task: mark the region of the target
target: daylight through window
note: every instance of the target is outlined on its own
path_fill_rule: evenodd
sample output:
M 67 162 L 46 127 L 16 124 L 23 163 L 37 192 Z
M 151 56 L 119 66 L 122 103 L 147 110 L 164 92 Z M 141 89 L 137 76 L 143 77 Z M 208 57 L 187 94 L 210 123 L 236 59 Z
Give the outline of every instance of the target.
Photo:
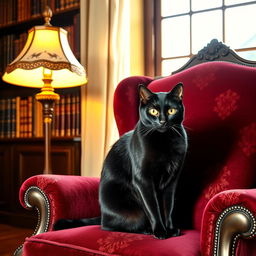
M 159 57 L 157 62 L 159 75 L 169 75 L 186 63 L 191 56 L 196 53 L 209 43 L 211 39 L 215 38 L 229 46 L 237 52 L 242 57 L 251 60 L 256 60 L 256 32 L 255 25 L 256 1 L 228 0 L 162 0 L 157 2 L 160 6 L 155 10 L 159 10 L 160 15 L 157 15 L 160 33 L 160 38 L 156 38 L 156 50 Z

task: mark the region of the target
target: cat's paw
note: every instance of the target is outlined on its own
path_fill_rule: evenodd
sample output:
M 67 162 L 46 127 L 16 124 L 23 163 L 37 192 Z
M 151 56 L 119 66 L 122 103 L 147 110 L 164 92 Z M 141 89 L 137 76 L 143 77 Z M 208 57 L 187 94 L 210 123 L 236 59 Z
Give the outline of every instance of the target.
M 167 233 L 169 237 L 174 237 L 182 235 L 181 234 L 181 230 L 177 228 L 169 228 L 168 230 L 167 228 Z
M 169 237 L 166 231 L 155 231 L 153 234 L 154 237 L 158 239 L 167 239 Z

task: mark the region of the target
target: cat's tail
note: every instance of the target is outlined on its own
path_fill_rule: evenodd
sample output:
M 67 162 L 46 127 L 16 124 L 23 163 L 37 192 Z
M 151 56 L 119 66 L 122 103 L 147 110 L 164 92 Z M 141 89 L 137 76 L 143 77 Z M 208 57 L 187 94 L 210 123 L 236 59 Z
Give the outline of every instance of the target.
M 61 219 L 57 221 L 54 225 L 54 230 L 59 230 L 72 228 L 84 226 L 95 225 L 100 225 L 101 223 L 101 217 L 94 217 L 96 218 L 80 219 Z

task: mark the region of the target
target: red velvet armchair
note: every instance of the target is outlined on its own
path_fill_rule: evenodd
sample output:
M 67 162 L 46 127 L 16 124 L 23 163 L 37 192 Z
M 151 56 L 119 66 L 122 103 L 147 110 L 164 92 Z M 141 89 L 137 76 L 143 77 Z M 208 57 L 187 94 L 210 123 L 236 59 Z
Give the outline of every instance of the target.
M 180 81 L 184 83 L 185 126 L 187 130 L 189 141 L 189 150 L 177 193 L 176 221 L 182 229 L 182 236 L 161 240 L 148 235 L 104 231 L 98 226 L 90 226 L 58 231 L 52 231 L 54 222 L 61 218 L 82 218 L 99 216 L 98 191 L 99 179 L 78 176 L 42 175 L 32 177 L 25 181 L 20 190 L 20 201 L 25 208 L 37 208 L 39 212 L 39 222 L 34 236 L 27 238 L 23 246 L 15 252 L 20 255 L 23 249 L 23 256 L 41 256 L 45 255 L 66 256 L 124 255 L 131 256 L 200 256 L 256 255 L 256 102 L 256 72 L 255 63 L 243 60 L 223 44 L 214 41 L 202 50 L 195 56 L 178 72 L 168 77 L 155 80 L 149 77 L 137 76 L 128 78 L 120 82 L 115 93 L 114 104 L 116 120 L 120 135 L 132 129 L 138 120 L 138 103 L 137 88 L 140 83 L 146 84 L 152 91 L 167 91 Z M 236 64 L 227 61 L 241 63 Z

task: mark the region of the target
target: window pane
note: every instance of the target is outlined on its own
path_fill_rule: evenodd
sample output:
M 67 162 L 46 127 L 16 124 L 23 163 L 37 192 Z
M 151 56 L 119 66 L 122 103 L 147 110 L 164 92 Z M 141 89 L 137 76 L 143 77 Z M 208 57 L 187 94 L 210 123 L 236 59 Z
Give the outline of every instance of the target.
M 162 0 L 161 3 L 161 15 L 164 16 L 168 16 L 178 14 L 185 13 L 189 12 L 190 8 L 189 7 L 189 0 Z
M 208 9 L 222 6 L 222 0 L 192 0 L 192 10 L 194 11 Z
M 189 59 L 188 57 L 184 58 L 181 58 L 169 60 L 166 60 L 162 61 L 162 76 L 166 76 L 171 75 L 172 72 L 177 70 L 183 66 Z
M 256 45 L 256 30 L 254 29 L 255 19 L 256 8 L 256 4 L 252 4 L 254 5 L 243 6 L 231 8 L 227 9 L 225 13 L 226 17 L 226 43 L 232 47 L 233 48 L 243 48 L 252 47 Z
M 184 15 L 186 16 L 182 16 L 174 18 L 163 19 L 162 22 L 162 55 L 164 58 L 169 57 L 188 55 L 190 54 L 190 20 L 188 15 Z
M 247 2 L 251 2 L 255 0 L 225 0 L 225 5 L 230 5 L 242 3 Z
M 243 58 L 249 60 L 256 61 L 256 50 L 252 51 L 238 52 L 237 54 Z
M 222 13 L 221 9 L 216 11 L 210 11 L 196 14 L 192 15 L 192 50 L 193 54 L 196 53 L 209 43 L 211 40 L 215 38 L 219 40 L 219 41 L 223 41 L 222 36 L 223 31 L 222 26 Z

